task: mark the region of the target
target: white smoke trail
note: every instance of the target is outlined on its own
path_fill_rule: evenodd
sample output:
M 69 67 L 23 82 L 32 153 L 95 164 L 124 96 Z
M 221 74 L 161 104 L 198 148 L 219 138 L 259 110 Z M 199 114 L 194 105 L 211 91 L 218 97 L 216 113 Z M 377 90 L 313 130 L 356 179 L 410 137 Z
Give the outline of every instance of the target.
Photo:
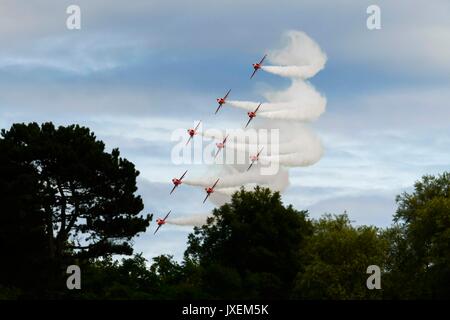
M 221 172 L 215 177 L 207 177 L 195 179 L 189 178 L 191 179 L 186 178 L 183 182 L 187 185 L 205 187 L 212 186 L 218 178 L 220 179 L 215 190 L 237 187 L 237 189 L 242 186 L 253 184 L 253 186 L 264 184 L 267 184 L 268 177 L 260 175 L 258 171 L 253 170 L 242 172 L 231 166 L 223 166 Z M 284 189 L 289 183 L 288 171 L 284 170 L 280 170 L 275 176 L 270 176 L 271 184 L 278 190 Z
M 308 122 L 316 120 L 325 110 L 326 102 L 326 98 L 316 91 L 312 85 L 301 80 L 293 80 L 291 86 L 287 89 L 283 91 L 265 93 L 266 100 L 269 102 L 263 102 L 257 114 L 257 117 L 261 116 L 266 118 L 273 119 L 292 120 L 297 121 Z M 259 103 L 260 102 L 242 101 L 230 100 L 232 101 L 227 101 L 227 104 L 250 111 L 254 111 Z
M 214 191 L 209 198 L 213 203 L 219 206 L 229 201 L 232 194 L 239 190 L 243 187 L 247 191 L 253 190 L 256 186 L 267 187 L 274 191 L 283 192 L 289 184 L 288 170 L 280 169 L 278 173 L 274 175 L 268 176 L 261 175 L 258 170 L 254 170 L 246 171 L 247 165 L 242 168 L 229 165 L 223 165 L 217 176 L 203 177 L 195 179 L 189 178 L 191 179 L 186 178 L 184 182 L 187 185 L 202 187 L 206 188 L 213 185 L 215 181 L 219 178 L 219 182 Z
M 243 152 L 246 159 L 253 155 L 258 151 L 262 149 L 259 161 L 260 163 L 277 162 L 281 165 L 290 167 L 303 166 L 309 166 L 319 161 L 323 154 L 323 149 L 320 140 L 314 132 L 309 128 L 300 123 L 290 123 L 287 128 L 285 125 L 283 129 L 280 125 L 280 141 L 272 143 L 253 145 L 246 143 L 235 143 L 231 141 L 226 145 L 226 149 L 231 148 L 236 150 L 238 156 Z M 277 154 L 272 154 L 272 150 L 277 150 Z
M 279 141 L 268 141 L 261 143 L 258 139 L 258 144 L 249 144 L 248 137 L 248 131 L 237 130 L 225 133 L 229 135 L 225 148 L 245 153 L 246 157 L 253 155 L 264 146 L 263 150 L 258 161 L 251 170 L 247 171 L 249 165 L 222 165 L 219 173 L 213 176 L 196 179 L 189 178 L 185 180 L 185 184 L 202 187 L 209 187 L 219 178 L 221 178 L 210 199 L 214 204 L 220 205 L 230 200 L 230 196 L 242 187 L 246 190 L 251 190 L 256 186 L 268 187 L 275 191 L 284 191 L 289 184 L 289 176 L 288 167 L 309 166 L 319 161 L 324 152 L 320 140 L 305 123 L 316 120 L 325 111 L 326 103 L 326 98 L 316 91 L 312 85 L 304 80 L 312 77 L 325 67 L 326 56 L 317 44 L 303 32 L 291 31 L 286 34 L 287 43 L 283 48 L 270 52 L 267 59 L 275 65 L 261 67 L 264 71 L 291 78 L 292 83 L 286 90 L 266 92 L 263 96 L 264 100 L 259 102 L 228 100 L 226 104 L 249 111 L 254 111 L 260 102 L 263 102 L 252 123 L 251 128 L 279 129 Z M 282 168 L 274 175 L 262 175 L 258 169 L 263 163 L 278 163 Z M 224 132 L 204 130 L 202 136 L 220 141 L 226 136 Z M 278 150 L 275 155 L 272 150 Z M 264 121 L 258 120 L 265 117 Z
M 207 219 L 210 215 L 208 214 L 195 214 L 197 215 L 192 215 L 183 217 L 168 219 L 166 223 L 168 224 L 182 226 L 199 226 L 199 227 L 205 224 Z
M 261 69 L 267 72 L 275 74 L 281 76 L 291 78 L 295 78 L 306 79 L 311 77 L 315 74 L 314 73 L 309 67 L 293 66 L 262 66 Z
M 262 66 L 262 70 L 285 77 L 293 78 L 306 79 L 311 78 L 324 68 L 327 58 L 325 54 L 315 42 L 303 32 L 295 31 L 288 31 L 285 38 L 287 42 L 285 46 L 281 49 L 273 51 L 269 54 L 268 59 L 276 65 L 270 66 Z

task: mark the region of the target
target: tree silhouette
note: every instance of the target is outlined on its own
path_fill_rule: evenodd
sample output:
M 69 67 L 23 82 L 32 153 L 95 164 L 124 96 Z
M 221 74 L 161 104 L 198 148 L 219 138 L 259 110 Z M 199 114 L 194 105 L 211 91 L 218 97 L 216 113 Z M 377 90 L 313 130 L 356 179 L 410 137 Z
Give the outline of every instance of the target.
M 48 256 L 48 244 L 45 233 L 45 214 L 40 210 L 39 183 L 38 178 L 29 162 L 25 159 L 24 155 L 15 144 L 10 141 L 0 139 L 0 252 L 2 256 L 0 267 L 0 285 L 11 286 L 18 288 L 29 288 L 44 289 L 43 285 L 49 282 L 45 272 L 33 274 L 30 269 L 48 270 L 48 274 L 54 272 Z M 13 291 L 18 295 L 22 294 L 19 289 Z
M 256 187 L 254 192 L 241 191 L 234 194 L 230 203 L 224 205 L 213 211 L 213 215 L 202 228 L 198 228 L 189 237 L 188 247 L 185 254 L 185 260 L 196 262 L 202 269 L 203 281 L 202 285 L 207 292 L 216 297 L 247 298 L 284 298 L 288 296 L 295 276 L 301 265 L 301 251 L 305 244 L 304 240 L 312 231 L 311 223 L 306 219 L 306 212 L 295 211 L 291 206 L 284 207 L 281 201 L 279 193 L 273 193 L 268 189 Z
M 437 176 L 424 176 L 421 180 L 416 182 L 412 193 L 405 192 L 397 197 L 398 208 L 395 217 L 397 225 L 389 231 L 390 246 L 389 264 L 390 274 L 388 278 L 391 286 L 389 294 L 394 297 L 427 299 L 438 298 L 450 298 L 450 188 L 450 172 L 446 172 Z
M 143 206 L 140 196 L 136 196 L 136 178 L 139 174 L 132 163 L 121 157 L 117 148 L 110 153 L 106 152 L 103 142 L 96 140 L 95 136 L 89 129 L 75 125 L 57 128 L 51 123 L 45 123 L 40 126 L 36 123 L 14 124 L 9 131 L 2 130 L 0 141 L 0 195 L 3 209 L 0 214 L 0 220 L 10 222 L 0 224 L 0 233 L 3 245 L 18 249 L 15 243 L 26 243 L 31 246 L 38 245 L 42 262 L 47 258 L 60 266 L 68 256 L 80 259 L 92 258 L 112 254 L 132 254 L 132 249 L 130 241 L 137 233 L 145 231 L 151 220 L 151 216 L 139 216 Z M 34 240 L 26 241 L 23 237 L 27 232 Z M 17 256 L 28 253 L 17 252 Z
M 295 281 L 294 298 L 309 299 L 380 299 L 382 292 L 378 290 L 368 290 L 366 286 L 366 280 L 369 275 L 365 273 L 369 265 L 376 265 L 383 268 L 387 243 L 379 234 L 379 230 L 374 227 L 367 226 L 353 227 L 346 213 L 342 215 L 325 215 L 314 223 L 314 234 L 308 239 L 305 251 L 304 270 L 299 272 Z

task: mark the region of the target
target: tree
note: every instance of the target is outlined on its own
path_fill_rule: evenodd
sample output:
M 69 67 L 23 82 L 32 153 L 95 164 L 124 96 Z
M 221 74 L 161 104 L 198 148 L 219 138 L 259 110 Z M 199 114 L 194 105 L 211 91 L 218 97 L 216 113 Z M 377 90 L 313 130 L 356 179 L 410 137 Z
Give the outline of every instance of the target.
M 125 258 L 120 261 L 114 260 L 109 256 L 89 262 L 82 266 L 83 270 L 83 289 L 80 291 L 73 291 L 69 293 L 71 297 L 79 299 L 141 299 L 153 299 L 158 298 L 159 289 L 157 285 L 157 276 L 149 270 L 146 264 L 146 260 L 140 253 L 130 258 Z
M 401 287 L 391 291 L 391 295 L 396 297 L 429 299 L 434 298 L 450 298 L 450 182 L 450 172 L 445 172 L 438 176 L 424 176 L 421 181 L 416 182 L 412 193 L 405 192 L 397 197 L 398 208 L 394 219 L 397 224 L 391 232 L 391 252 L 390 259 L 391 279 L 392 283 L 401 283 Z
M 273 193 L 268 189 L 256 187 L 254 192 L 248 192 L 243 189 L 233 195 L 231 202 L 213 211 L 213 215 L 203 227 L 195 229 L 194 233 L 189 236 L 188 247 L 185 253 L 185 261 L 198 264 L 202 275 L 202 288 L 211 296 L 215 298 L 288 298 L 292 286 L 292 282 L 301 266 L 301 251 L 305 244 L 305 240 L 311 231 L 311 224 L 306 218 L 306 212 L 295 211 L 291 206 L 284 207 L 281 201 L 279 193 Z
M 36 123 L 14 124 L 9 131 L 2 130 L 0 141 L 0 192 L 3 208 L 0 214 L 0 219 L 9 221 L 16 228 L 25 228 L 24 232 L 13 234 L 6 223 L 0 225 L 3 245 L 14 251 L 18 242 L 33 246 L 33 241 L 22 237 L 29 231 L 34 231 L 28 236 L 37 239 L 36 245 L 45 252 L 41 260 L 47 257 L 61 267 L 68 257 L 84 259 L 113 254 L 132 254 L 131 240 L 137 233 L 145 231 L 152 217 L 139 215 L 143 207 L 142 199 L 134 194 L 137 190 L 136 179 L 139 173 L 132 163 L 120 157 L 119 149 L 113 149 L 111 153 L 106 152 L 104 143 L 97 140 L 95 136 L 89 129 L 76 125 L 55 127 L 52 123 L 45 123 L 40 126 Z
M 360 299 L 381 298 L 381 292 L 377 290 L 367 290 L 366 281 L 369 276 L 366 272 L 368 265 L 378 265 L 381 269 L 384 264 L 387 244 L 380 235 L 378 228 L 366 226 L 353 227 L 347 215 L 343 214 L 335 216 L 325 215 L 314 223 L 314 233 L 307 241 L 307 245 L 305 249 L 305 260 L 306 264 L 304 270 L 298 273 L 294 293 L 294 298 L 311 299 Z
M 0 139 L 0 253 L 2 257 L 0 265 L 0 288 L 2 284 L 8 288 L 0 290 L 9 293 L 4 296 L 9 296 L 11 291 L 20 296 L 18 287 L 23 288 L 28 287 L 37 288 L 48 282 L 48 278 L 45 273 L 32 273 L 29 268 L 45 270 L 52 274 L 53 269 L 47 253 L 48 249 L 45 232 L 45 215 L 40 211 L 39 182 L 32 167 L 24 159 L 23 155 L 13 143 Z

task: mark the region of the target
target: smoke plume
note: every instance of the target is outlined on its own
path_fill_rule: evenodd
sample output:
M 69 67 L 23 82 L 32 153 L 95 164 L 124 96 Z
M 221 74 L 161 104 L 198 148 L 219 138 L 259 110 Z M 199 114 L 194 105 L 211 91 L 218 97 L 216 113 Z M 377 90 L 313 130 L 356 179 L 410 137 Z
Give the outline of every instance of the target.
M 207 214 L 194 214 L 196 215 L 192 215 L 188 216 L 169 219 L 168 219 L 166 223 L 169 224 L 181 226 L 199 226 L 199 227 L 205 224 L 207 219 L 210 216 Z
M 264 92 L 260 101 L 248 101 L 232 100 L 226 101 L 226 105 L 254 112 L 258 105 L 262 103 L 255 118 L 249 127 L 255 129 L 279 129 L 279 140 L 273 141 L 269 140 L 252 144 L 246 139 L 248 131 L 238 130 L 231 132 L 203 132 L 202 136 L 220 141 L 229 133 L 229 137 L 222 153 L 232 149 L 235 153 L 244 153 L 247 159 L 262 148 L 263 151 L 251 170 L 247 171 L 250 161 L 244 165 L 240 164 L 227 164 L 221 165 L 219 171 L 215 165 L 215 171 L 210 177 L 190 178 L 185 180 L 185 184 L 201 187 L 210 187 L 219 177 L 220 180 L 210 198 L 213 203 L 220 205 L 229 200 L 231 195 L 242 187 L 248 191 L 258 185 L 270 188 L 275 191 L 284 191 L 289 184 L 289 167 L 309 166 L 319 161 L 323 153 L 322 144 L 316 134 L 308 127 L 308 123 L 317 120 L 325 110 L 326 100 L 307 80 L 315 75 L 324 68 L 326 61 L 326 56 L 317 44 L 303 32 L 295 31 L 288 31 L 284 37 L 285 45 L 280 49 L 269 52 L 267 62 L 272 64 L 263 66 L 260 70 L 291 79 L 291 85 L 286 90 L 272 90 Z M 281 167 L 275 175 L 262 175 L 260 171 L 261 166 L 269 163 L 276 163 Z
M 269 53 L 268 59 L 275 65 L 269 66 L 262 66 L 263 70 L 280 76 L 292 78 L 307 79 L 312 77 L 324 68 L 327 59 L 326 55 L 314 41 L 303 32 L 295 31 L 290 31 L 286 33 L 284 40 L 286 43 L 284 47 L 278 50 L 275 50 Z

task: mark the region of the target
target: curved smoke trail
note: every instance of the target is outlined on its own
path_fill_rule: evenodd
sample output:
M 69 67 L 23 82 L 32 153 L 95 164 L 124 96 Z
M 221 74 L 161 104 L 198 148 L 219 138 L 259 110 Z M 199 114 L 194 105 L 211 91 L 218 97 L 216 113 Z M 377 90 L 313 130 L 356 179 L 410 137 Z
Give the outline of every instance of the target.
M 324 68 L 327 58 L 325 53 L 320 48 L 317 43 L 304 33 L 299 31 L 288 31 L 285 37 L 286 45 L 281 49 L 272 51 L 269 55 L 269 60 L 275 64 L 271 66 L 262 66 L 262 70 L 281 76 L 290 78 L 305 79 L 311 78 Z
M 322 146 L 320 140 L 306 124 L 315 120 L 325 111 L 326 100 L 307 80 L 324 68 L 326 61 L 326 56 L 317 44 L 303 32 L 295 31 L 288 31 L 285 36 L 286 43 L 281 49 L 270 52 L 267 59 L 274 65 L 262 66 L 263 71 L 292 79 L 291 85 L 285 90 L 267 92 L 263 94 L 264 100 L 256 102 L 230 100 L 225 104 L 250 111 L 254 111 L 258 104 L 263 102 L 251 127 L 261 129 L 279 129 L 279 141 L 268 141 L 264 147 L 256 168 L 266 163 L 277 162 L 282 168 L 274 175 L 262 175 L 258 169 L 247 170 L 248 165 L 221 165 L 218 174 L 208 178 L 192 179 L 186 179 L 185 183 L 189 185 L 205 187 L 212 185 L 219 176 L 220 180 L 215 191 L 210 198 L 213 203 L 220 205 L 228 201 L 233 193 L 243 187 L 249 190 L 257 185 L 268 187 L 275 191 L 283 192 L 289 184 L 289 174 L 288 167 L 309 166 L 319 161 L 323 153 Z M 264 145 L 249 145 L 245 138 L 245 132 L 237 131 L 230 134 L 225 150 L 231 148 L 239 152 L 248 152 L 248 150 L 258 150 Z M 226 136 L 222 133 L 203 132 L 203 136 L 220 141 Z M 276 145 L 277 154 L 272 154 L 271 150 Z M 264 117 L 265 121 L 257 120 Z
M 209 215 L 207 214 L 196 214 L 188 216 L 175 218 L 166 221 L 167 224 L 182 226 L 202 226 L 205 222 Z
M 270 102 L 263 102 L 258 113 L 258 117 L 262 117 L 271 119 L 294 120 L 305 122 L 315 121 L 325 110 L 326 103 L 326 99 L 316 91 L 312 85 L 304 81 L 295 79 L 289 88 L 283 91 L 266 94 L 266 99 Z M 259 102 L 243 101 L 238 101 L 232 100 L 227 102 L 228 105 L 244 109 L 248 111 L 254 111 Z

